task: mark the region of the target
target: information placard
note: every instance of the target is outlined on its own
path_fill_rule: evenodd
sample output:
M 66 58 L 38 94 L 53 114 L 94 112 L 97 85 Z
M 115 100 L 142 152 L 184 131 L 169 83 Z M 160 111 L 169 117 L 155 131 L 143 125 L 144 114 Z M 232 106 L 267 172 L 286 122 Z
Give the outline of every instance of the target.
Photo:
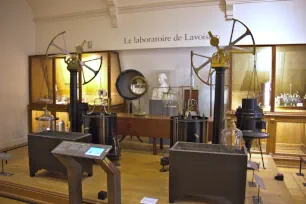
M 58 145 L 55 149 L 53 149 L 51 153 L 56 154 L 82 158 L 95 159 L 103 160 L 109 151 L 111 150 L 112 146 L 106 145 L 83 143 L 67 141 L 64 141 Z

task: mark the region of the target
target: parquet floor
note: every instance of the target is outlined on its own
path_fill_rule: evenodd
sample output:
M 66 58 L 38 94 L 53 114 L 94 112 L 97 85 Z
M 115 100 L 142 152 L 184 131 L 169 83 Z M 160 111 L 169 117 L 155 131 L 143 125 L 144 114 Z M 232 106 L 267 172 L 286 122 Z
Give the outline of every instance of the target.
M 152 155 L 152 152 L 129 150 L 123 149 L 120 169 L 121 173 L 122 195 L 122 204 L 132 204 L 139 203 L 144 196 L 158 198 L 159 200 L 158 204 L 168 203 L 168 173 L 159 173 L 161 155 Z M 270 156 L 265 156 L 265 163 L 268 170 L 261 170 L 258 173 L 264 180 L 268 189 L 261 192 L 265 203 L 284 203 L 306 203 L 306 187 L 301 187 L 303 178 L 295 176 L 296 169 L 279 168 L 279 171 L 285 174 L 285 183 L 290 191 L 288 191 L 283 182 L 275 181 L 273 178 L 277 171 L 274 161 Z M 5 170 L 15 174 L 11 177 L 1 177 L 0 179 L 4 181 L 10 181 L 16 183 L 60 193 L 68 193 L 67 181 L 59 175 L 42 170 L 34 177 L 29 177 L 28 165 L 27 146 L 10 152 L 13 156 L 7 165 L 5 165 Z M 82 183 L 83 187 L 83 197 L 93 199 L 97 199 L 97 193 L 101 190 L 106 190 L 106 177 L 103 171 L 98 165 L 94 165 L 94 176 L 89 178 L 85 176 Z M 256 194 L 256 188 L 251 189 L 247 186 L 246 204 L 253 203 L 251 197 Z M 0 204 L 21 203 L 23 202 L 9 200 L 5 198 L 0 198 Z M 248 170 L 248 181 L 251 180 L 252 173 Z M 259 155 L 254 156 L 253 160 L 259 160 Z M 186 203 L 190 204 L 195 202 L 177 202 L 180 203 Z M 294 202 L 292 202 L 289 192 L 291 193 Z M 304 173 L 306 174 L 306 169 Z

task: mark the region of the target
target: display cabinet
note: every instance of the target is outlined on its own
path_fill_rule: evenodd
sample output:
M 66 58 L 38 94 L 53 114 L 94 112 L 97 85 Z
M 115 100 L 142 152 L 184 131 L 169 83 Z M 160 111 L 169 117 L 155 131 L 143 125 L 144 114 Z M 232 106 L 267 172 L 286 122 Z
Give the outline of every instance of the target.
M 304 103 L 304 99 L 306 95 L 306 87 L 305 83 L 306 79 L 306 46 L 276 46 L 276 67 L 275 90 L 275 111 L 280 112 L 299 112 L 302 110 L 306 110 L 306 104 Z
M 256 48 L 257 53 L 256 58 L 256 74 L 258 78 L 256 78 L 254 71 L 254 55 L 250 53 L 236 53 L 232 54 L 232 64 L 231 68 L 232 72 L 232 82 L 231 87 L 232 97 L 231 110 L 236 110 L 238 106 L 240 106 L 243 98 L 254 98 L 254 91 L 257 97 L 261 103 L 260 106 L 265 111 L 270 111 L 271 107 L 270 102 L 270 86 L 272 78 L 272 47 L 260 47 Z
M 254 56 L 250 54 L 238 53 L 232 53 L 230 79 L 231 82 L 229 103 L 227 115 L 229 120 L 235 119 L 235 111 L 241 103 L 241 99 L 248 96 L 253 99 L 255 93 L 260 106 L 264 111 L 264 118 L 267 123 L 267 131 L 271 137 L 262 143 L 265 151 L 273 155 L 275 159 L 284 160 L 296 160 L 298 155 L 302 155 L 306 154 L 306 131 L 305 127 L 306 119 L 306 105 L 305 101 L 306 88 L 305 84 L 306 78 L 306 45 L 270 45 L 268 46 L 260 46 L 256 48 L 257 52 L 256 59 L 256 69 L 258 77 L 254 87 L 254 79 L 251 83 L 251 76 L 254 74 L 253 69 L 253 64 Z M 253 151 L 257 151 L 255 143 Z
M 67 69 L 64 57 L 59 57 L 47 58 L 43 55 L 36 55 L 34 56 L 29 56 L 29 101 L 28 110 L 29 132 L 35 132 L 37 128 L 35 119 L 46 106 L 51 112 L 55 116 L 59 118 L 59 121 L 63 120 L 69 130 L 69 119 L 67 105 L 68 107 L 70 92 L 70 73 Z M 115 86 L 116 80 L 121 71 L 119 58 L 119 54 L 117 52 L 109 51 L 84 53 L 80 56 L 81 60 L 94 70 L 99 70 L 97 76 L 87 84 L 83 83 L 84 79 L 90 79 L 94 76 L 93 72 L 83 67 L 83 73 L 78 73 L 78 98 L 79 102 L 84 102 L 89 104 L 91 109 L 94 104 L 94 99 L 99 98 L 98 91 L 100 89 L 106 90 L 108 94 L 107 98 L 109 102 L 109 108 L 111 112 L 124 112 L 124 99 L 119 94 Z

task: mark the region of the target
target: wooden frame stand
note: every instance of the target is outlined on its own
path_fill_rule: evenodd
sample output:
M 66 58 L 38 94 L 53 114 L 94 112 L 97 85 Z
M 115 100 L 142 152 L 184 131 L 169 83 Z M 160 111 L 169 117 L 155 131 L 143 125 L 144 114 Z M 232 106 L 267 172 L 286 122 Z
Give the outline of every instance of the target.
M 72 157 L 64 155 L 54 154 L 57 159 L 66 166 L 68 173 L 69 198 L 69 204 L 83 204 L 82 193 L 82 169 L 80 163 Z M 110 204 L 121 204 L 121 191 L 120 172 L 112 162 L 106 158 L 103 160 L 95 160 L 102 168 L 107 174 L 107 182 L 108 202 Z

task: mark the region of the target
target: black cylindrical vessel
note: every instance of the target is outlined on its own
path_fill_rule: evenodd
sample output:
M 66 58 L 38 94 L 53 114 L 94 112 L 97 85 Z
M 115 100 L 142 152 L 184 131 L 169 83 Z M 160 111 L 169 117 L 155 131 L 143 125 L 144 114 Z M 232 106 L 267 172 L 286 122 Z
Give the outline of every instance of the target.
M 263 111 L 257 104 L 257 103 L 256 99 L 252 98 L 253 99 L 242 99 L 242 107 L 238 107 L 235 114 L 237 118 L 237 120 L 236 125 L 238 129 L 243 130 L 251 130 L 259 132 L 262 130 L 260 129 L 265 129 L 265 123 L 263 119 Z
M 170 147 L 172 147 L 175 143 L 179 141 L 190 142 L 195 142 L 202 143 L 207 141 L 206 135 L 207 129 L 207 124 L 208 118 L 206 117 L 194 116 L 185 118 L 184 116 L 180 115 L 179 116 L 175 116 L 171 117 L 170 136 Z
M 77 119 L 77 102 L 78 104 L 77 97 L 77 76 L 78 70 L 71 69 L 70 72 L 70 115 L 71 131 L 74 132 L 80 132 L 80 128 L 78 128 Z
M 219 144 L 220 142 L 221 131 L 224 129 L 224 93 L 225 73 L 225 68 L 215 68 L 216 72 L 215 92 L 214 112 L 213 134 L 212 141 L 213 144 Z
M 108 153 L 108 158 L 112 160 L 119 160 L 120 154 L 120 150 L 118 141 L 116 133 L 116 129 L 117 115 L 114 113 L 105 114 L 97 113 L 92 113 L 87 115 L 83 115 L 84 121 L 84 132 L 93 134 L 92 135 L 92 142 L 95 144 L 100 144 L 111 145 L 113 146 L 112 150 Z
M 244 141 L 245 139 L 245 145 L 247 148 L 249 152 L 254 139 L 260 138 L 264 139 L 270 136 L 266 133 L 261 131 L 263 130 L 261 129 L 266 129 L 266 123 L 263 118 L 264 117 L 263 110 L 257 105 L 257 101 L 254 97 L 250 99 L 246 98 L 247 99 L 242 99 L 242 107 L 238 107 L 235 114 L 237 119 L 236 124 L 237 128 L 241 130 L 242 130 L 243 136 Z

